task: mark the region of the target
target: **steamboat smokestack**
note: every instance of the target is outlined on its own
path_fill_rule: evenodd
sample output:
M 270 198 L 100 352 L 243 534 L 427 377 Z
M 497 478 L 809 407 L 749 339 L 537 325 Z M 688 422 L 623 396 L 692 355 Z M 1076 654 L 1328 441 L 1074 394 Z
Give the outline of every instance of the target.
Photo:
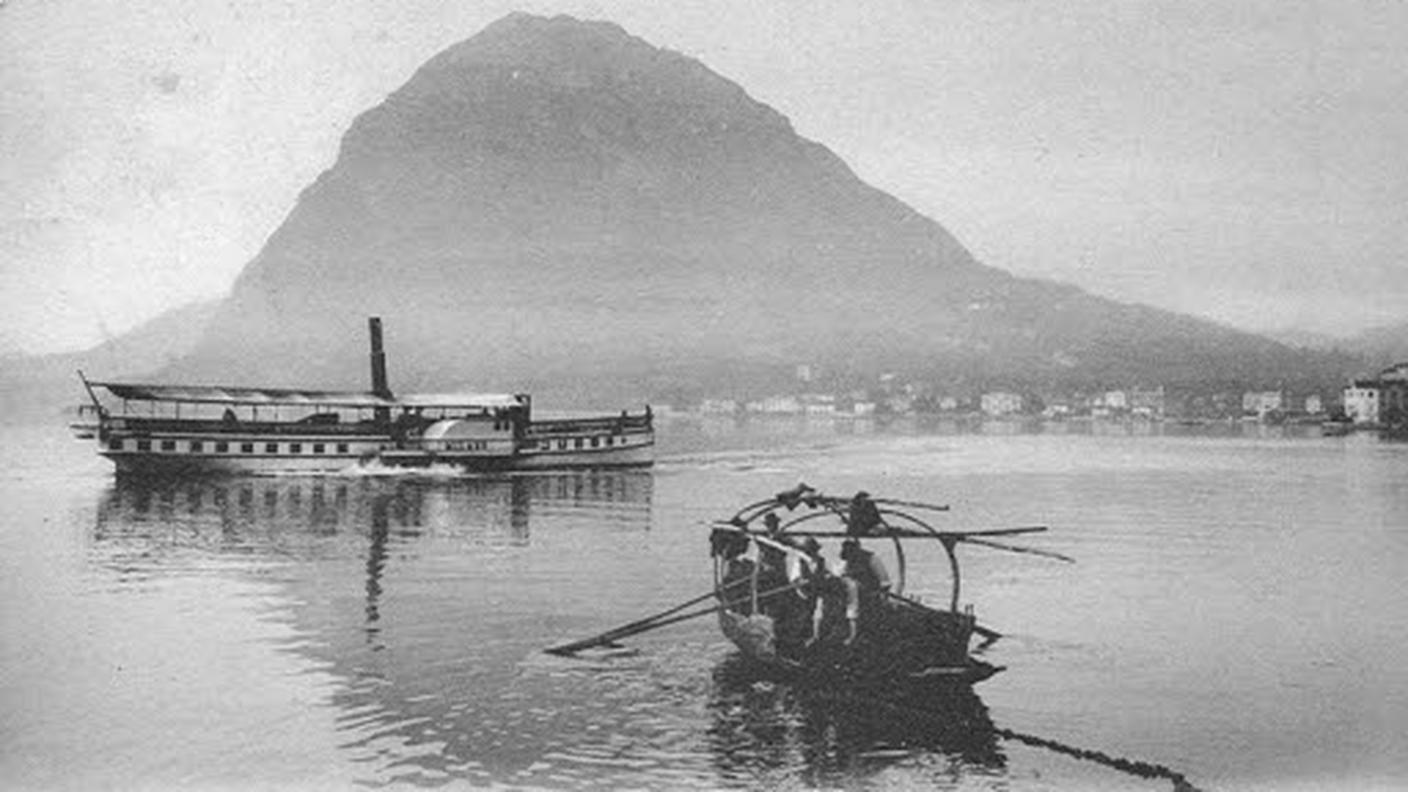
M 371 347 L 370 355 L 372 392 L 377 396 L 388 399 L 392 398 L 387 379 L 385 355 L 383 345 L 381 321 L 379 317 L 370 317 L 368 321 Z

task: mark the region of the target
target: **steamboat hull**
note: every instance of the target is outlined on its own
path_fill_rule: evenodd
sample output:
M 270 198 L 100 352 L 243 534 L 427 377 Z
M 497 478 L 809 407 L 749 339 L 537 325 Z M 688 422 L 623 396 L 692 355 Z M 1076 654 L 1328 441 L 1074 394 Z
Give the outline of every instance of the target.
M 154 477 L 204 475 L 338 474 L 372 466 L 415 469 L 450 468 L 472 473 L 590 469 L 644 468 L 653 465 L 653 435 L 648 432 L 600 436 L 588 433 L 562 441 L 564 448 L 535 446 L 533 451 L 520 450 L 510 442 L 489 450 L 471 451 L 408 447 L 387 435 L 311 434 L 237 434 L 201 431 L 197 425 L 185 431 L 169 426 L 165 432 L 151 433 L 132 426 L 129 420 L 122 429 L 104 428 L 93 433 L 100 438 L 100 455 L 112 462 L 118 475 Z M 578 440 L 585 448 L 573 448 Z

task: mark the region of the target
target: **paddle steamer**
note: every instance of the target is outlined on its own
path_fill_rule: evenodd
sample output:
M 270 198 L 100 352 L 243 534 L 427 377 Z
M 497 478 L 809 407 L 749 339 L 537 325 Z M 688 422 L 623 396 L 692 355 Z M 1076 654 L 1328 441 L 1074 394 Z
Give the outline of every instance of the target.
M 358 465 L 405 467 L 451 466 L 472 471 L 500 471 L 649 466 L 653 463 L 654 440 L 652 411 L 586 418 L 536 420 L 529 394 L 467 394 L 393 395 L 388 386 L 380 319 L 370 318 L 372 390 L 358 391 L 171 385 L 91 381 L 79 373 L 91 402 L 79 409 L 83 419 L 72 427 L 77 437 L 96 440 L 98 453 L 113 462 L 118 474 L 263 473 L 333 473 Z

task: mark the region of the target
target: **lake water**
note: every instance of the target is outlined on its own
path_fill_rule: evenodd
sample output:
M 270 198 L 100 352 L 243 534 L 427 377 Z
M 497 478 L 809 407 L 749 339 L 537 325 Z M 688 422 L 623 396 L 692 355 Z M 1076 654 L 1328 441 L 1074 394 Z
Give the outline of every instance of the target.
M 0 635 L 0 781 L 6 789 L 346 789 L 354 786 L 615 789 L 1172 789 L 1174 774 L 1200 790 L 1408 788 L 1408 444 L 1247 427 L 1183 433 L 1155 427 L 1049 427 L 1043 431 L 780 422 L 746 424 L 673 418 L 660 421 L 661 461 L 652 472 L 477 478 L 358 475 L 140 484 L 117 481 L 91 448 L 53 428 L 4 430 L 0 464 Z M 1075 557 L 1076 564 L 964 545 L 963 600 L 1004 636 L 984 656 L 1007 670 L 950 702 L 886 704 L 756 679 L 707 617 L 628 639 L 629 649 L 559 659 L 540 650 L 656 612 L 710 588 L 705 522 L 802 481 L 837 495 L 855 492 L 952 504 L 939 527 L 1051 526 L 1022 543 Z M 910 592 L 943 603 L 949 585 L 942 557 L 913 553 Z M 1167 771 L 1144 779 L 1120 761 Z

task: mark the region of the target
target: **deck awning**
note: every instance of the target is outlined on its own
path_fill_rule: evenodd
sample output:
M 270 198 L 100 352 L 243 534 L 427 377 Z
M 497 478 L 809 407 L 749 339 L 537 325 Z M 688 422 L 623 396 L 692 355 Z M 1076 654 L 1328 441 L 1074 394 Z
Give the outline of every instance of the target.
M 143 401 L 243 405 L 281 405 L 336 408 L 432 408 L 489 409 L 519 406 L 522 402 L 518 396 L 503 394 L 430 394 L 385 398 L 369 392 L 243 387 L 158 385 L 103 382 L 88 382 L 90 386 L 102 388 L 121 399 Z

